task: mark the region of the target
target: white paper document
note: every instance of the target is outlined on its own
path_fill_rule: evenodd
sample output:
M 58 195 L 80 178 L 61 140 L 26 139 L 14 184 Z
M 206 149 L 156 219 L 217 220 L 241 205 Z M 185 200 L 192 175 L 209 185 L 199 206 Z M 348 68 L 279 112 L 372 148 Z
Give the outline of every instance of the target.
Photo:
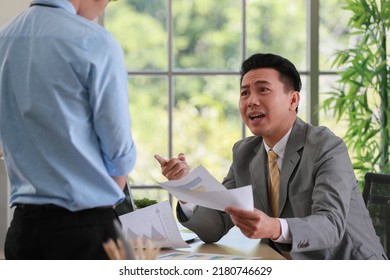
M 223 211 L 227 207 L 232 206 L 248 210 L 253 210 L 253 199 L 252 186 L 250 185 L 234 189 L 227 189 L 221 184 L 202 166 L 199 166 L 191 172 L 179 180 L 173 180 L 158 184 L 167 190 L 178 199 L 184 201 L 205 207 Z
M 158 244 L 162 248 L 187 248 L 190 246 L 183 240 L 172 212 L 172 209 L 168 201 L 159 203 L 119 216 L 122 226 L 123 233 L 127 240 L 135 240 L 139 238 L 144 239 L 150 239 Z

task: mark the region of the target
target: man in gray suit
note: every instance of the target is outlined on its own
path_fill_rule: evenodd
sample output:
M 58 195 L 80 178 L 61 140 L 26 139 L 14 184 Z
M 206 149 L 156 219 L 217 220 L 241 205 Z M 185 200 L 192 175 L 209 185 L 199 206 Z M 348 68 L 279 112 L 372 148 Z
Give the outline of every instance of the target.
M 297 116 L 301 86 L 300 76 L 294 65 L 285 58 L 272 54 L 255 54 L 243 62 L 241 69 L 241 84 L 239 104 L 242 119 L 254 135 L 238 141 L 233 148 L 233 162 L 222 184 L 229 189 L 249 185 L 253 186 L 254 210 L 250 211 L 229 207 L 223 211 L 214 210 L 184 202 L 179 202 L 177 209 L 178 218 L 183 225 L 192 230 L 206 243 L 218 242 L 235 224 L 246 237 L 265 241 L 281 253 L 287 253 L 293 259 L 386 259 L 385 253 L 376 234 L 361 195 L 346 145 L 327 128 L 314 126 L 304 122 Z M 163 175 L 170 179 L 178 179 L 188 173 L 188 166 L 184 155 L 180 154 L 177 158 L 167 160 L 157 155 L 155 156 L 161 166 Z M 271 207 L 270 187 L 271 183 L 268 168 L 268 159 L 267 152 L 272 149 L 277 155 L 276 163 L 280 173 L 277 209 L 274 214 Z

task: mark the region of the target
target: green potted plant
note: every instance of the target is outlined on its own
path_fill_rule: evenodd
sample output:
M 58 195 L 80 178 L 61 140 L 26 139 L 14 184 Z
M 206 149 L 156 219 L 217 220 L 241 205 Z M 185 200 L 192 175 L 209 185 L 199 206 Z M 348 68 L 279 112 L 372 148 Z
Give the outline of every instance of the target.
M 134 203 L 137 208 L 139 209 L 144 208 L 148 206 L 156 204 L 157 202 L 158 201 L 154 200 L 144 197 L 145 198 L 138 199 L 134 199 Z
M 390 134 L 390 110 L 389 105 L 390 83 L 390 71 L 389 66 L 390 62 L 388 46 L 390 31 L 390 0 L 346 0 L 344 9 L 351 11 L 352 15 L 349 21 L 349 26 L 352 30 L 350 37 L 352 45 L 349 49 L 337 51 L 333 61 L 334 66 L 340 67 L 338 86 L 334 91 L 328 93 L 328 97 L 320 107 L 324 110 L 332 110 L 337 121 L 347 120 L 347 129 L 344 139 L 352 153 L 352 162 L 359 178 L 363 178 L 364 174 L 369 171 L 379 173 L 389 173 L 390 169 L 389 158 Z

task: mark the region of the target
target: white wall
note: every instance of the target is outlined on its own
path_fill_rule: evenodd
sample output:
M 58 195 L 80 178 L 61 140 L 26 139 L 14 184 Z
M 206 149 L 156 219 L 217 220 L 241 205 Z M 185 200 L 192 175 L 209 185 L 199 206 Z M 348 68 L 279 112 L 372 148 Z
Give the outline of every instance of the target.
M 9 225 L 11 219 L 12 213 L 11 209 L 9 207 L 9 185 L 8 180 L 5 169 L 3 160 L 0 152 L 0 258 L 3 250 L 6 232 Z M 30 0 L 1 0 L 0 19 L 0 26 L 2 26 L 14 17 L 23 10 L 28 8 Z
M 1 0 L 0 19 L 0 26 L 4 25 L 7 22 L 17 15 L 20 12 L 25 9 L 27 9 L 31 0 Z

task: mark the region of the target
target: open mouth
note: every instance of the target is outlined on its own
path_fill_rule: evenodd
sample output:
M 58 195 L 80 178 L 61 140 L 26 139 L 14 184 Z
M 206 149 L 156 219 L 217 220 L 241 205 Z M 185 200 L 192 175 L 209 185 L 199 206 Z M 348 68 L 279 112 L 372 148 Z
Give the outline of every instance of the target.
M 265 117 L 265 114 L 260 113 L 258 114 L 251 115 L 248 117 L 252 120 L 263 118 Z

